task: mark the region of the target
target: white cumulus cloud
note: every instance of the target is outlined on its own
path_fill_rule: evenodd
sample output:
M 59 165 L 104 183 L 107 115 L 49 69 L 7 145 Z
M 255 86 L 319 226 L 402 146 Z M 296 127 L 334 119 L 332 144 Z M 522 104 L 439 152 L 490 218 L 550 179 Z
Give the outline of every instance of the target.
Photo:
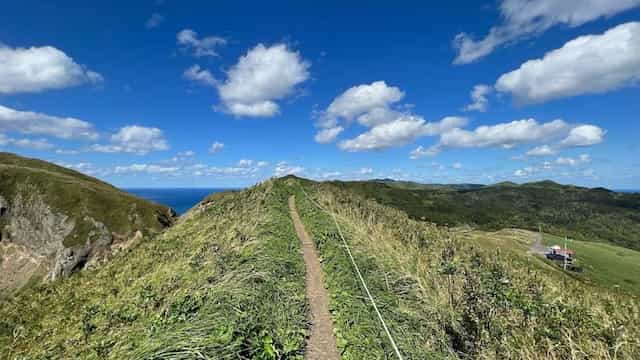
M 630 22 L 613 28 L 600 35 L 592 35 L 582 36 L 568 42 L 563 46 L 546 54 L 543 58 L 527 61 L 515 70 L 500 76 L 495 86 L 498 91 L 511 94 L 519 104 L 538 103 L 555 99 L 593 93 L 602 93 L 633 84 L 640 79 L 640 22 Z
M 237 60 L 239 61 L 226 72 L 227 79 L 223 82 L 217 84 L 218 91 L 223 106 L 223 110 L 237 116 L 244 117 L 272 117 L 279 113 L 279 106 L 276 101 L 281 100 L 293 94 L 297 86 L 308 79 L 310 63 L 304 60 L 298 52 L 291 50 L 286 44 L 277 44 L 269 47 L 259 44 Z
M 335 140 L 338 135 L 344 130 L 344 128 L 340 126 L 335 126 L 337 127 L 333 127 L 325 129 L 320 130 L 315 136 L 315 141 L 319 143 L 329 143 Z
M 589 146 L 601 143 L 603 140 L 606 133 L 603 129 L 597 126 L 591 125 L 581 125 L 571 129 L 568 135 L 561 143 L 562 146 L 567 147 L 576 147 Z
M 282 161 L 276 165 L 274 172 L 275 177 L 279 177 L 287 175 L 293 175 L 298 174 L 304 171 L 304 168 L 300 166 L 294 165 L 289 164 L 289 163 Z
M 468 120 L 458 117 L 447 117 L 438 122 L 428 122 L 421 117 L 409 115 L 401 115 L 394 120 L 377 125 L 373 127 L 368 131 L 352 139 L 342 141 L 338 146 L 343 150 L 352 152 L 361 151 L 379 150 L 395 146 L 404 145 L 410 143 L 423 136 L 432 136 L 446 132 L 450 130 L 466 124 Z
M 496 146 L 506 148 L 510 148 L 520 144 L 534 142 L 553 138 L 566 133 L 569 127 L 563 120 L 556 120 L 546 123 L 540 124 L 534 119 L 525 119 L 489 126 L 480 126 L 472 131 L 456 128 L 441 135 L 440 142 L 440 147 L 447 148 L 484 147 Z
M 492 92 L 492 87 L 484 84 L 479 84 L 474 87 L 470 94 L 471 99 L 472 103 L 466 106 L 463 110 L 470 111 L 475 111 L 486 112 L 488 105 L 488 101 L 487 96 Z
M 17 132 L 25 134 L 44 135 L 64 139 L 94 140 L 98 138 L 98 134 L 91 123 L 81 120 L 69 117 L 59 117 L 28 111 L 19 111 L 0 105 L 0 132 Z
M 131 153 L 140 155 L 144 155 L 150 152 L 167 150 L 169 147 L 161 129 L 155 128 L 132 125 L 123 127 L 116 133 L 111 136 L 111 143 L 106 145 L 96 144 L 92 145 L 90 149 L 97 152 L 114 153 Z
M 153 164 L 133 164 L 126 166 L 116 166 L 114 172 L 117 174 L 143 173 L 154 174 L 167 174 L 176 173 L 180 168 L 173 166 L 164 166 Z
M 557 153 L 557 149 L 548 145 L 544 144 L 546 145 L 541 145 L 533 148 L 526 152 L 527 157 L 528 156 L 547 156 L 554 155 Z
M 37 150 L 49 150 L 55 146 L 49 142 L 45 139 L 30 139 L 26 138 L 18 139 L 6 136 L 5 134 L 0 133 L 0 147 L 11 146 L 26 148 Z
M 322 115 L 320 121 L 320 125 L 327 124 L 327 128 L 335 125 L 336 121 L 340 118 L 347 120 L 351 120 L 358 115 L 368 114 L 377 109 L 386 110 L 390 105 L 399 101 L 404 97 L 404 93 L 397 87 L 389 86 L 383 81 L 376 81 L 369 84 L 358 85 L 348 89 L 340 95 L 334 99 L 327 109 Z
M 39 92 L 51 89 L 60 89 L 86 83 L 97 83 L 103 80 L 101 75 L 78 64 L 61 50 L 50 46 L 25 48 L 11 48 L 0 44 L 0 94 Z
M 544 156 L 556 154 L 560 149 L 595 145 L 603 141 L 606 132 L 598 126 L 586 124 L 580 125 L 569 124 L 563 120 L 559 119 L 544 123 L 540 123 L 533 118 L 492 125 L 486 125 L 480 126 L 473 130 L 468 130 L 456 127 L 442 133 L 438 143 L 427 148 L 421 146 L 411 152 L 410 157 L 416 159 L 425 156 L 434 156 L 446 149 L 459 148 L 475 148 L 496 147 L 508 149 L 527 144 L 546 143 L 533 148 L 527 152 L 525 156 Z
M 454 44 L 459 53 L 453 63 L 464 64 L 474 62 L 494 51 L 497 47 L 504 46 L 542 33 L 555 25 L 562 24 L 572 27 L 576 27 L 599 18 L 608 17 L 640 5 L 640 0 L 588 0 L 574 1 L 568 0 L 564 1 L 554 0 L 500 0 L 500 10 L 503 20 L 502 24 L 492 27 L 487 36 L 480 40 L 476 40 L 470 35 L 462 32 L 455 37 Z
M 589 163 L 591 162 L 591 158 L 590 155 L 586 154 L 582 154 L 577 157 L 578 158 L 564 157 L 560 157 L 556 159 L 555 163 L 559 165 L 576 166 Z
M 437 155 L 440 151 L 436 146 L 429 147 L 425 147 L 421 145 L 417 147 L 417 148 L 410 152 L 410 158 L 415 160 L 426 156 L 433 156 Z
M 212 144 L 209 148 L 209 153 L 211 154 L 215 154 L 219 152 L 224 148 L 224 144 L 220 142 L 217 141 L 213 143 Z
M 190 51 L 195 57 L 212 56 L 218 56 L 216 49 L 218 46 L 222 46 L 226 44 L 227 40 L 221 37 L 215 36 L 211 36 L 200 38 L 197 32 L 190 29 L 184 29 L 177 34 L 177 43 L 182 46 L 185 51 Z
M 340 149 L 351 152 L 378 150 L 408 144 L 423 136 L 433 136 L 456 127 L 466 125 L 467 119 L 458 117 L 447 117 L 438 122 L 428 122 L 422 117 L 406 111 L 400 111 L 395 108 L 400 108 L 397 103 L 403 99 L 405 94 L 400 88 L 388 85 L 385 81 L 375 81 L 369 84 L 364 84 L 351 87 L 335 98 L 326 109 L 315 113 L 316 126 L 320 128 L 314 139 L 319 143 L 329 143 L 333 141 L 342 133 L 346 126 L 355 123 L 369 129 L 354 138 L 341 141 L 338 145 Z
M 215 86 L 217 83 L 216 79 L 213 76 L 210 71 L 202 68 L 197 64 L 190 67 L 183 73 L 183 78 L 206 85 L 211 86 Z

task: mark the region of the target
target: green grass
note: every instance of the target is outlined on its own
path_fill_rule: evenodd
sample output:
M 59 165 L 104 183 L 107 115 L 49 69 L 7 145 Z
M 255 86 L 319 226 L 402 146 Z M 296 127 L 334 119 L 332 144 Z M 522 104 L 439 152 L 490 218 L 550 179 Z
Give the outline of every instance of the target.
M 537 231 L 539 224 L 543 224 L 546 232 L 559 235 L 566 235 L 582 241 L 603 242 L 638 250 L 640 250 L 640 194 L 630 194 L 616 193 L 600 188 L 591 189 L 558 184 L 548 181 L 524 184 L 502 183 L 490 186 L 477 187 L 472 185 L 452 186 L 423 186 L 394 182 L 356 181 L 352 182 L 334 182 L 335 185 L 406 212 L 410 217 L 450 226 L 469 224 L 483 230 L 493 231 L 513 227 Z
M 106 225 L 109 231 L 125 238 L 131 236 L 135 230 L 151 233 L 158 232 L 171 223 L 173 215 L 167 207 L 144 200 L 122 191 L 108 184 L 75 171 L 40 160 L 25 158 L 6 153 L 0 153 L 0 194 L 11 204 L 19 194 L 24 201 L 35 201 L 39 197 L 56 213 L 62 213 L 68 216 L 75 224 L 73 231 L 64 240 L 64 245 L 70 247 L 84 244 L 95 225 L 85 217 L 89 217 Z
M 512 235 L 492 236 L 479 244 L 455 231 L 423 221 L 413 220 L 405 213 L 326 183 L 317 183 L 289 177 L 270 181 L 244 191 L 216 194 L 161 235 L 138 243 L 98 270 L 85 272 L 58 282 L 30 289 L 0 303 L 0 359 L 195 359 L 302 359 L 310 317 L 305 292 L 303 257 L 287 209 L 288 196 L 295 193 L 300 214 L 320 253 L 338 345 L 345 359 L 393 359 L 392 349 L 351 266 L 331 217 L 319 211 L 301 192 L 302 185 L 313 198 L 336 215 L 347 241 L 391 331 L 406 359 L 609 359 L 640 359 L 640 303 L 637 296 L 569 279 L 554 266 L 516 251 L 527 246 L 525 239 L 516 239 L 507 252 L 492 244 L 505 244 Z
M 313 238 L 322 259 L 322 265 L 330 295 L 330 309 L 332 313 L 338 345 L 343 359 L 395 359 L 395 353 L 358 278 L 331 217 L 314 206 L 302 193 L 298 192 L 296 197 L 298 206 L 304 223 Z M 416 292 L 416 284 L 412 279 L 405 277 L 380 263 L 380 259 L 351 244 L 359 268 L 402 353 L 406 359 L 441 359 L 447 357 L 446 345 L 430 347 L 432 341 L 438 342 L 438 335 L 436 329 L 430 328 L 427 319 L 432 315 L 427 308 L 423 308 Z M 347 227 L 347 241 L 352 240 Z M 430 334 L 430 341 L 425 341 L 425 334 Z M 444 338 L 442 333 L 440 339 Z
M 618 288 L 635 293 L 640 294 L 640 252 L 608 244 L 571 240 L 567 243 L 567 247 L 576 251 L 576 263 L 583 268 L 583 273 L 575 275 L 585 280 L 591 281 L 600 286 L 611 288 Z M 553 235 L 545 234 L 543 240 L 544 244 L 548 246 L 557 245 L 563 246 L 564 239 Z
M 0 358 L 153 359 L 302 359 L 308 311 L 304 285 L 304 267 L 297 238 L 290 220 L 287 207 L 288 187 L 270 182 L 241 192 L 219 194 L 201 209 L 188 215 L 166 232 L 152 239 L 147 239 L 118 256 L 98 271 L 87 271 L 60 281 L 28 290 L 0 304 Z
M 531 240 L 507 232 L 499 234 L 486 233 L 470 236 L 422 221 L 411 220 L 406 214 L 326 183 L 315 183 L 299 180 L 313 198 L 336 214 L 374 296 L 382 305 L 381 310 L 405 357 L 416 359 L 445 357 L 468 359 L 512 358 L 517 359 L 637 359 L 640 355 L 640 308 L 637 297 L 627 293 L 612 291 L 584 282 L 576 281 L 545 260 L 526 253 Z M 346 359 L 369 358 L 392 358 L 390 346 L 355 276 L 330 219 L 316 210 L 302 197 L 297 201 L 306 226 L 312 234 L 322 256 L 322 263 L 332 301 L 331 308 L 340 347 Z

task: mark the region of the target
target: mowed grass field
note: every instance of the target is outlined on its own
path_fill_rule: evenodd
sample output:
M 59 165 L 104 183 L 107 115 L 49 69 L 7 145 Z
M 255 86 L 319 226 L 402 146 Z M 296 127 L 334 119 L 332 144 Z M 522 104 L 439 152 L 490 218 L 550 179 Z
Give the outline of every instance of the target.
M 567 247 L 576 251 L 576 256 L 577 264 L 583 268 L 583 273 L 576 276 L 587 281 L 592 281 L 596 284 L 604 287 L 613 288 L 619 288 L 623 290 L 640 293 L 640 252 L 633 250 L 608 244 L 574 240 L 569 240 Z M 543 243 L 547 246 L 558 245 L 563 246 L 563 238 L 548 234 L 543 235 Z
M 574 272 L 563 273 L 560 267 L 555 263 L 530 251 L 537 234 L 530 231 L 518 229 L 505 229 L 494 232 L 458 229 L 455 233 L 461 240 L 478 246 L 484 249 L 498 252 L 503 256 L 518 258 L 526 264 L 532 265 L 559 280 L 566 279 L 563 274 L 574 280 L 582 281 L 586 284 L 613 290 L 618 290 L 640 295 L 640 252 L 633 250 L 609 244 L 574 240 L 569 240 L 567 247 L 576 251 L 576 264 L 584 269 L 582 273 Z M 563 246 L 564 238 L 546 233 L 543 236 L 543 245 L 548 246 L 556 245 Z

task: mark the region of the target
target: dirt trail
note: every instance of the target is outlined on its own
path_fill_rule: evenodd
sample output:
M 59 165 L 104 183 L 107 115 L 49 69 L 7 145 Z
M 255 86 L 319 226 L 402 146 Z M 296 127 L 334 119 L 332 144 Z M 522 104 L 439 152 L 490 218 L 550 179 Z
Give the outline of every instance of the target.
M 340 356 L 338 352 L 335 338 L 333 334 L 333 325 L 329 311 L 329 298 L 328 293 L 324 285 L 324 281 L 320 261 L 312 239 L 306 231 L 297 211 L 295 203 L 295 197 L 292 195 L 289 199 L 289 204 L 290 214 L 297 234 L 301 242 L 306 269 L 306 286 L 307 296 L 309 300 L 312 319 L 311 329 L 307 343 L 305 358 L 307 360 L 339 360 Z

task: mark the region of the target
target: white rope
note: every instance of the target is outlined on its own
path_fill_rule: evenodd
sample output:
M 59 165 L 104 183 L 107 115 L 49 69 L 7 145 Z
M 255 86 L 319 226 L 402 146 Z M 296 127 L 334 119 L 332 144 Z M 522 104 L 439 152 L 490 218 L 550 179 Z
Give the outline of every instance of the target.
M 302 191 L 308 199 L 320 209 L 330 215 L 335 223 L 339 234 L 353 266 L 366 293 L 385 331 L 399 360 L 404 360 L 397 345 L 390 332 L 380 312 L 376 303 L 371 294 L 350 250 L 334 213 L 324 208 L 317 202 L 308 195 L 303 186 L 301 186 Z

